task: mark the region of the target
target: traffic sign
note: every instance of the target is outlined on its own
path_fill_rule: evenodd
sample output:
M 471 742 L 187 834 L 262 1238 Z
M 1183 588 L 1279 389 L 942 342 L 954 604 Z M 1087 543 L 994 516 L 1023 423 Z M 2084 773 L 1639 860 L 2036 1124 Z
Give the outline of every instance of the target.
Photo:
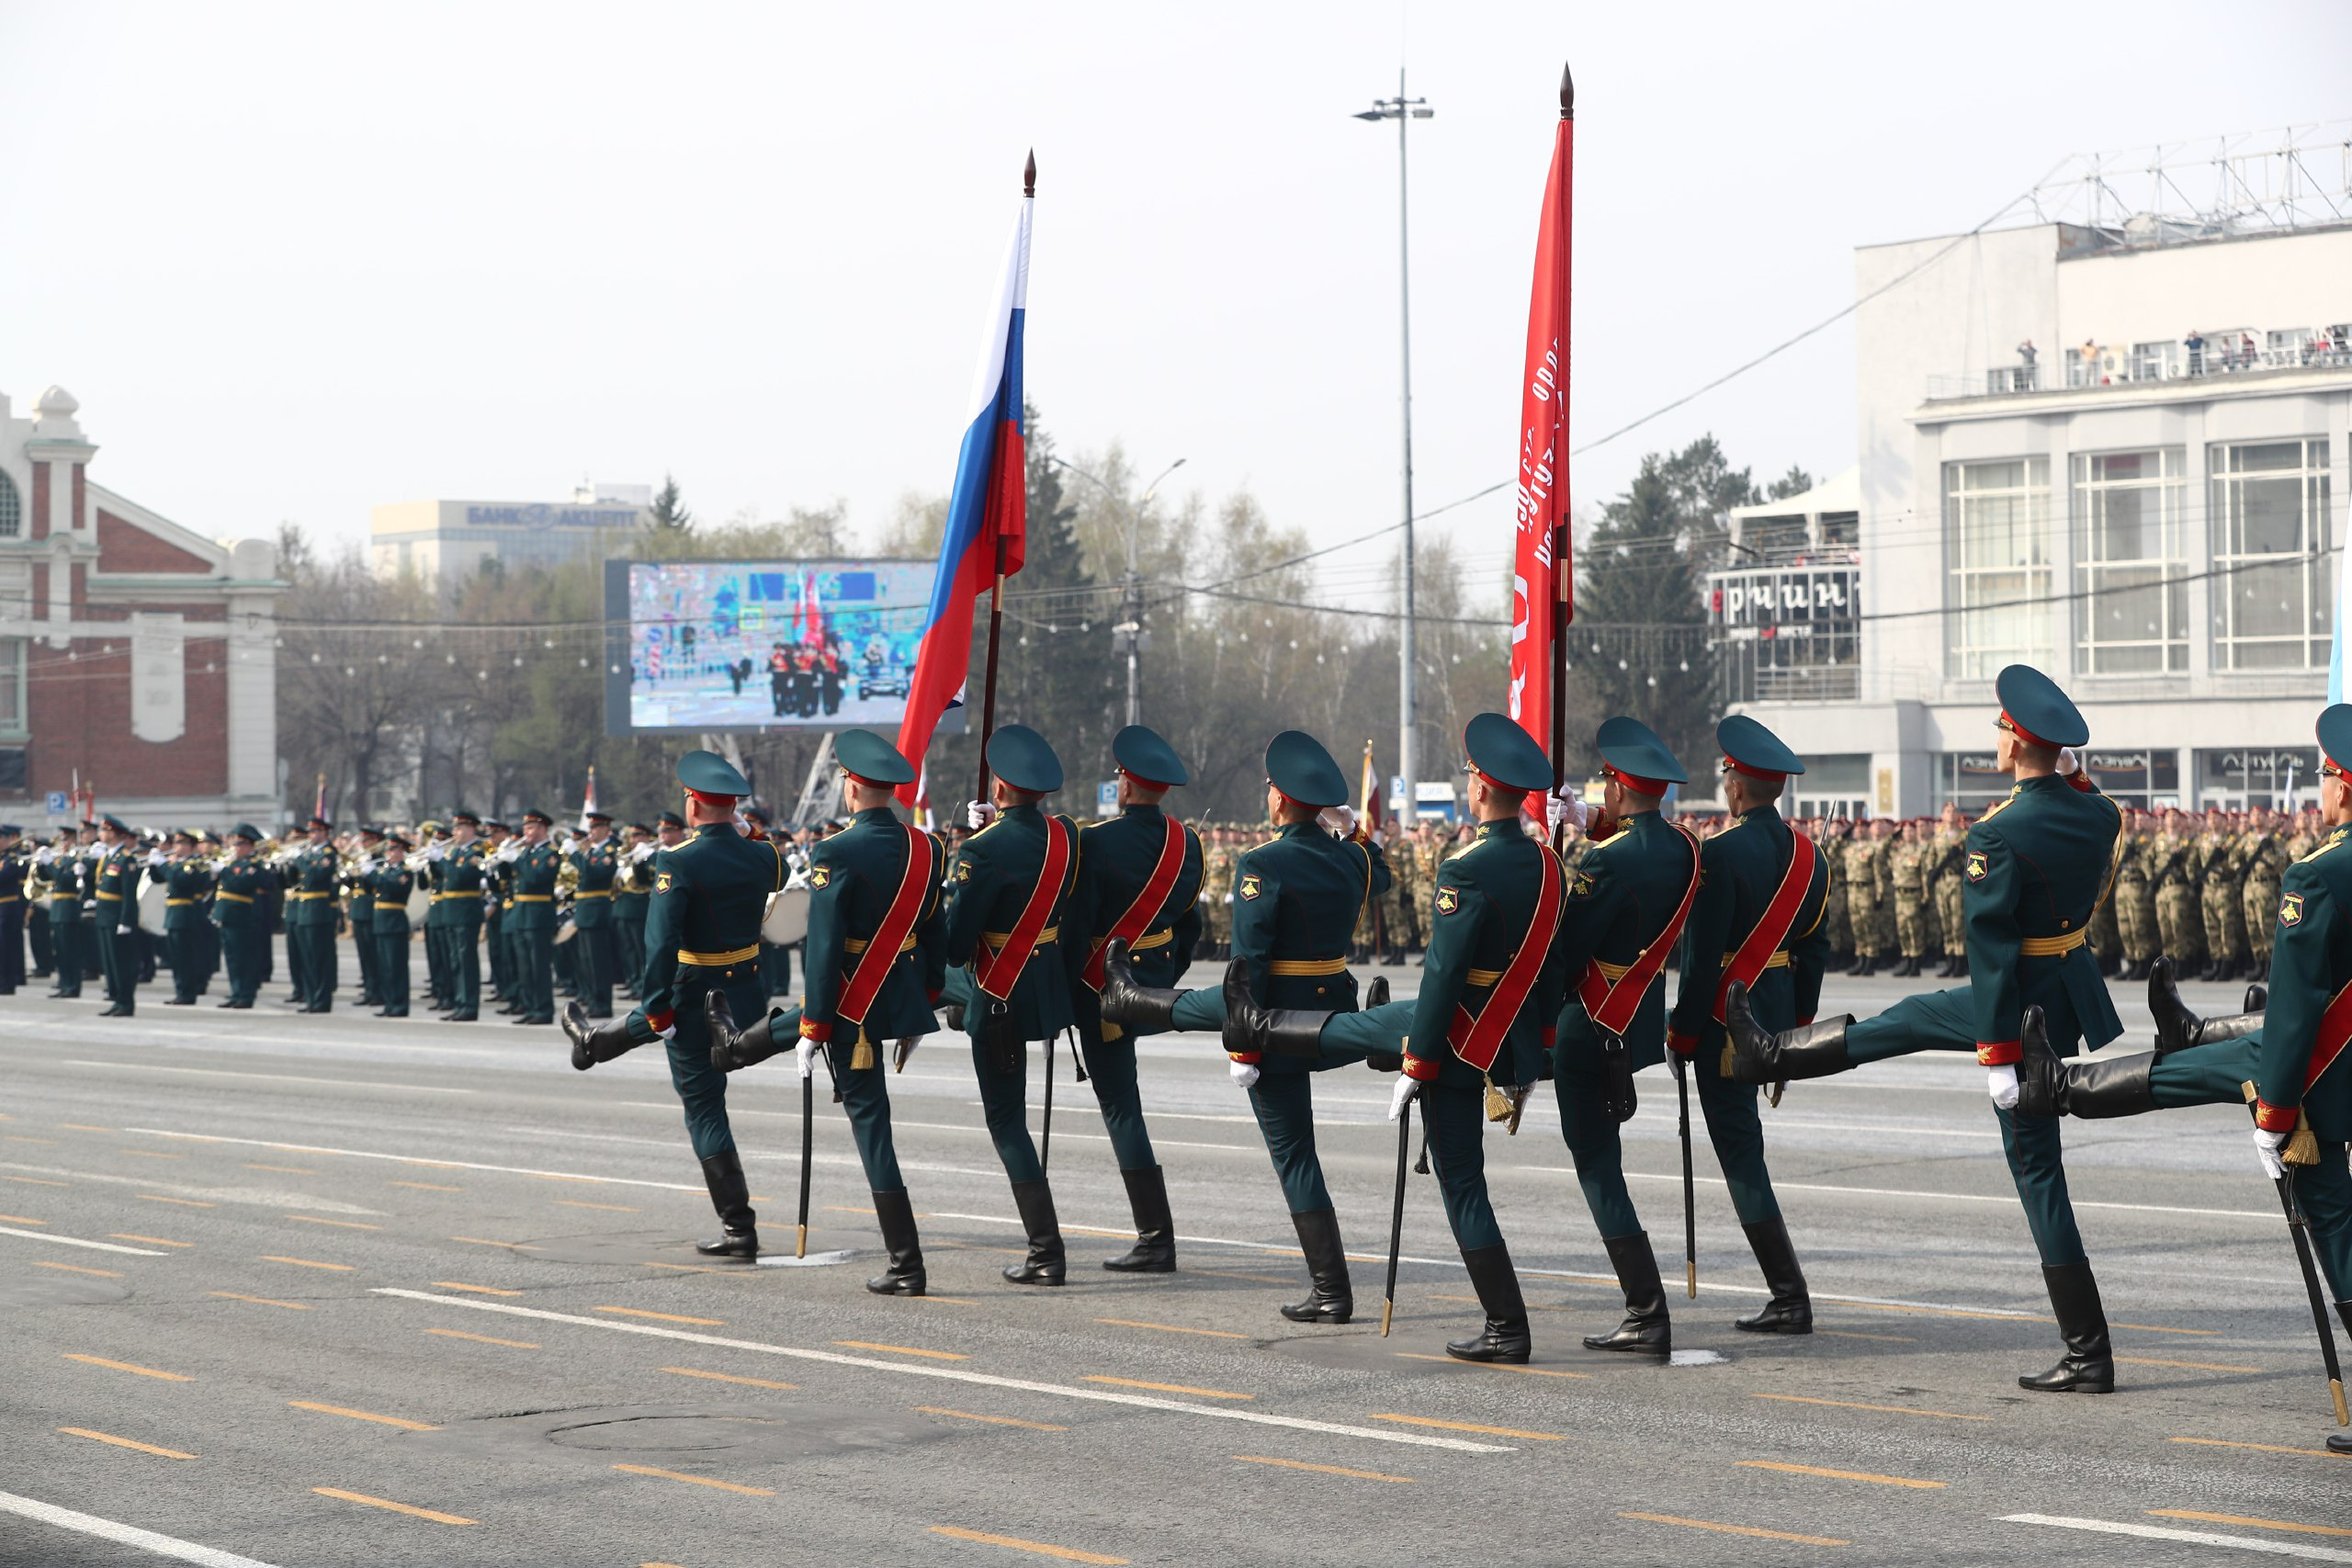
M 49 791 L 46 795 L 46 810 L 51 817 L 63 817 L 70 813 L 70 795 L 63 791 Z
M 1096 817 L 1105 818 L 1116 817 L 1120 811 L 1117 802 L 1117 786 L 1115 779 L 1098 783 L 1096 807 Z

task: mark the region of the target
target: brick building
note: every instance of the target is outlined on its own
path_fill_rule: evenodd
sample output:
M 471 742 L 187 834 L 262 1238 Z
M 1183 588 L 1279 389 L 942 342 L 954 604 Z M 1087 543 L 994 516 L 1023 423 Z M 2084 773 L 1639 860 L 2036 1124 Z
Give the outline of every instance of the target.
M 88 472 L 97 451 L 77 423 L 78 402 L 61 387 L 41 393 L 29 420 L 14 416 L 8 398 L 0 393 L 0 817 L 32 826 L 59 820 L 45 810 L 47 795 L 79 784 L 95 791 L 99 808 L 145 825 L 229 825 L 242 818 L 271 821 L 278 806 L 276 702 L 275 546 L 263 539 L 217 543 L 96 483 Z

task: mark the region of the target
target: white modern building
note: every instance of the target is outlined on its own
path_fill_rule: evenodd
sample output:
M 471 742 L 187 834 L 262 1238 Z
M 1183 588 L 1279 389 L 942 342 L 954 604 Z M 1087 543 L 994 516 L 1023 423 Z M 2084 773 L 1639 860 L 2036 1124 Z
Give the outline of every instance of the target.
M 653 490 L 648 485 L 582 484 L 567 502 L 436 500 L 378 505 L 371 513 L 371 562 L 376 574 L 388 578 L 410 575 L 451 585 L 477 573 L 490 561 L 510 570 L 549 569 L 575 561 L 597 562 L 622 547 L 649 520 Z
M 2352 181 L 2340 147 L 2318 178 L 2303 159 L 2301 200 L 2246 200 L 2230 210 L 2113 217 L 2114 181 L 2098 181 L 2093 211 L 2027 227 L 1867 247 L 1857 253 L 1858 470 L 1803 497 L 1744 510 L 1733 522 L 1743 545 L 1709 581 L 1729 695 L 1809 758 L 1802 801 L 1882 816 L 1926 816 L 1953 799 L 1973 812 L 2007 789 L 1993 770 L 1994 674 L 2015 660 L 2047 669 L 2077 698 L 2093 731 L 2090 762 L 2103 787 L 2134 803 L 2237 807 L 2313 787 L 2312 724 L 2326 696 L 2352 454 Z M 2231 172 L 2249 194 L 2262 170 Z

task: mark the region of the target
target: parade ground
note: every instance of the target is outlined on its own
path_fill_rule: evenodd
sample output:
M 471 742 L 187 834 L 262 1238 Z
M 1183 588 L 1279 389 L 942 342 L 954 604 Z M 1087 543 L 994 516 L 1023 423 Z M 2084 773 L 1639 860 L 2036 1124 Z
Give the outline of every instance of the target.
M 2224 1109 L 2064 1126 L 2074 1198 L 2115 1326 L 2120 1391 L 2109 1397 L 2024 1393 L 2014 1380 L 2055 1358 L 2058 1337 L 1974 1062 L 1913 1057 L 1796 1087 L 1765 1119 L 1773 1174 L 1815 1294 L 1815 1336 L 1757 1338 L 1729 1326 L 1764 1294 L 1702 1137 L 1698 1148 L 1698 1300 L 1672 1288 L 1674 1365 L 1586 1352 L 1577 1338 L 1615 1325 L 1621 1301 L 1573 1179 L 1547 1085 L 1515 1139 L 1489 1131 L 1487 1173 L 1534 1316 L 1534 1359 L 1523 1368 L 1453 1363 L 1441 1347 L 1479 1322 L 1430 1177 L 1410 1179 L 1393 1332 L 1380 1337 L 1380 1294 L 1397 1135 L 1383 1117 L 1392 1080 L 1352 1067 L 1318 1077 L 1319 1139 L 1353 1260 L 1356 1321 L 1311 1330 L 1280 1319 L 1305 1275 L 1262 1142 L 1212 1039 L 1167 1035 L 1144 1045 L 1144 1097 L 1178 1221 L 1180 1272 L 1116 1278 L 1095 1266 L 1127 1245 L 1127 1212 L 1090 1093 L 1061 1067 L 1050 1156 L 1072 1255 L 1069 1287 L 1023 1290 L 996 1276 L 1022 1249 L 960 1036 L 935 1036 L 889 1084 L 933 1295 L 879 1300 L 862 1288 L 883 1259 L 846 1125 L 819 1080 L 810 1253 L 852 1257 L 792 1267 L 800 1098 L 789 1055 L 734 1079 L 730 1099 L 772 1258 L 760 1269 L 704 1264 L 687 1244 L 715 1227 L 657 1055 L 574 1074 L 556 1031 L 193 1008 L 101 1021 L 96 987 L 82 1002 L 12 999 L 0 1161 L 8 1437 L 0 1563 L 96 1568 L 170 1560 L 299 1568 L 416 1563 L 707 1568 L 823 1562 L 2352 1562 L 2352 1520 L 2310 1317 L 2274 1195 L 2256 1169 L 2243 1114 Z M 1645 1072 L 1626 1162 L 1671 1288 L 1680 1279 L 1680 1190 L 1671 1080 Z M 1913 987 L 1831 976 L 1823 1009 L 1873 1012 Z M 2145 1048 L 2147 1010 L 2119 987 L 2130 1050 Z M 2189 987 L 2192 1009 L 2231 1011 L 2234 988 Z

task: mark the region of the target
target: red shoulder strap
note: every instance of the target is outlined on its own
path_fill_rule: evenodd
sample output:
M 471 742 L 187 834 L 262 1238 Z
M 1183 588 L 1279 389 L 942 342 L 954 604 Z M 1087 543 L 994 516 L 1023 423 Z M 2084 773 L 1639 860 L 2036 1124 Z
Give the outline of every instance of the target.
M 928 888 L 932 858 L 930 840 L 920 829 L 902 825 L 908 840 L 908 853 L 899 886 L 842 995 L 836 1010 L 841 1017 L 861 1024 L 918 918 Z
M 1182 868 L 1188 840 L 1182 823 L 1173 818 L 1164 818 L 1165 838 L 1155 865 L 1138 894 L 1102 940 L 1094 943 L 1082 974 L 1087 986 L 1099 992 L 1105 981 L 1103 950 L 1111 939 L 1131 942 L 1143 934 L 1171 892 Z
M 1817 851 L 1810 836 L 1792 829 L 1792 858 L 1761 919 L 1738 948 L 1718 983 L 1713 998 L 1713 1017 L 1717 1023 L 1723 1022 L 1725 996 L 1731 982 L 1751 987 L 1787 936 L 1808 892 Z
M 1447 1032 L 1448 1043 L 1462 1060 L 1484 1072 L 1490 1068 L 1510 1027 L 1528 998 L 1545 961 L 1559 918 L 1563 897 L 1561 864 L 1550 846 L 1538 842 L 1544 860 L 1544 874 L 1534 914 L 1502 976 L 1476 1018 L 1458 1005 Z
M 1046 851 L 1039 877 L 1004 947 L 975 968 L 975 982 L 983 992 L 1000 1000 L 1009 998 L 1034 951 L 1057 899 L 1070 861 L 1070 830 L 1059 817 L 1046 817 Z
M 1595 1025 L 1610 1034 L 1622 1036 L 1634 1019 L 1650 986 L 1656 982 L 1685 925 L 1700 882 L 1701 846 L 1695 833 L 1678 822 L 1673 829 L 1686 839 L 1691 858 L 1691 874 L 1678 908 L 1657 937 L 1642 951 L 1632 966 L 1611 986 L 1601 973 L 1597 960 L 1589 963 L 1578 985 L 1578 998 Z
M 2346 1051 L 2352 1043 L 2352 982 L 2348 982 L 2332 998 L 2323 1017 L 2303 1084 L 2306 1093 Z

